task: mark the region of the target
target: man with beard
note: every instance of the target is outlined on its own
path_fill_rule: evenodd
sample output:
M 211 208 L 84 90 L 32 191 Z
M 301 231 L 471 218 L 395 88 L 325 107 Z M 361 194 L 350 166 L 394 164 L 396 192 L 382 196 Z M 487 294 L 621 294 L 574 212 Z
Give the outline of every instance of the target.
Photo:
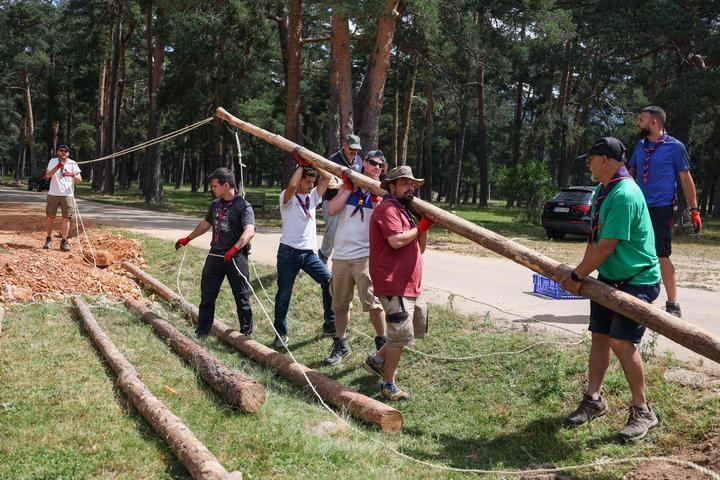
M 591 235 L 583 258 L 576 268 L 564 276 L 560 283 L 564 289 L 579 295 L 582 281 L 597 268 L 599 280 L 641 300 L 650 303 L 657 298 L 660 288 L 660 275 L 657 257 L 654 250 L 655 239 L 648 209 L 642 194 L 625 167 L 625 148 L 617 138 L 605 137 L 596 141 L 584 157 L 593 178 L 600 182 L 593 197 Z M 622 315 L 591 300 L 589 330 L 592 334 L 588 376 L 588 387 L 578 408 L 566 417 L 565 426 L 577 427 L 608 413 L 608 405 L 602 394 L 602 384 L 613 352 L 620 362 L 632 395 L 632 403 L 627 424 L 620 432 L 621 439 L 626 441 L 639 440 L 652 428 L 658 424 L 658 420 L 646 399 L 643 362 L 637 347 L 645 331 L 645 327 Z
M 347 169 L 342 173 L 343 185 L 328 206 L 330 215 L 338 215 L 338 223 L 332 260 L 332 309 L 336 316 L 336 332 L 330 354 L 324 361 L 329 365 L 335 365 L 352 352 L 346 337 L 346 331 L 349 320 L 349 312 L 354 295 L 353 291 L 356 287 L 363 312 L 369 312 L 370 320 L 376 332 L 375 343 L 379 350 L 386 341 L 386 327 L 383 308 L 374 294 L 369 272 L 369 257 L 370 253 L 369 238 L 370 217 L 374 207 L 379 199 L 370 193 L 354 186 L 351 181 L 352 169 Z M 377 181 L 386 161 L 381 151 L 369 151 L 363 161 L 363 174 Z
M 224 278 L 228 278 L 235 301 L 240 325 L 240 333 L 249 336 L 253 333 L 252 311 L 249 301 L 249 286 L 246 280 L 249 278 L 248 258 L 251 240 L 255 234 L 255 221 L 253 209 L 236 191 L 234 174 L 227 169 L 222 167 L 213 171 L 209 176 L 211 190 L 215 198 L 212 202 L 205 217 L 188 236 L 177 240 L 175 246 L 176 250 L 185 246 L 199 236 L 212 229 L 211 247 L 202 272 L 201 281 L 201 301 L 199 307 L 199 317 L 195 332 L 200 340 L 206 338 L 210 332 L 214 319 L 215 304 Z
M 393 168 L 380 185 L 390 192 L 373 212 L 370 227 L 370 273 L 375 293 L 379 298 L 385 312 L 387 321 L 387 343 L 374 355 L 368 356 L 363 366 L 368 371 L 379 376 L 383 382 L 380 388 L 382 397 L 392 401 L 409 400 L 409 395 L 398 388 L 395 379 L 402 349 L 416 338 L 423 338 L 427 331 L 427 317 L 426 306 L 421 299 L 422 257 L 427 242 L 427 232 L 433 224 L 424 217 L 416 224 L 408 209 L 418 188 L 423 185 L 424 180 L 415 178 L 410 167 L 402 166 Z
M 655 237 L 655 246 L 660 262 L 662 280 L 667 294 L 666 311 L 681 318 L 681 310 L 677 297 L 676 276 L 674 266 L 670 259 L 673 223 L 674 223 L 674 206 L 677 196 L 676 176 L 679 177 L 682 188 L 690 208 L 692 221 L 696 233 L 702 229 L 702 223 L 697 202 L 695 185 L 689 170 L 688 155 L 685 146 L 678 140 L 668 135 L 664 129 L 666 114 L 662 108 L 655 106 L 649 106 L 640 110 L 637 122 L 637 127 L 643 139 L 638 142 L 628 165 L 629 172 L 636 180 L 645 197 L 652 221 Z

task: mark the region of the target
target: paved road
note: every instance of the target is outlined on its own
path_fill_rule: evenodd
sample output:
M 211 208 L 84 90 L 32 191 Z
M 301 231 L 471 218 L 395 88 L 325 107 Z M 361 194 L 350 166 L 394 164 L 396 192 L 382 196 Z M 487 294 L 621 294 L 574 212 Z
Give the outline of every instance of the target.
M 581 332 L 586 330 L 590 303 L 585 300 L 554 300 L 532 294 L 532 271 L 507 259 L 468 256 L 429 250 L 424 255 L 424 284 L 429 301 L 446 305 L 451 297 L 454 308 L 466 313 L 485 315 L 486 312 L 520 322 L 523 316 L 549 325 L 547 330 L 557 332 L 559 327 Z M 200 219 L 181 215 L 114 206 L 86 200 L 78 200 L 78 207 L 84 220 L 119 227 L 172 241 L 185 236 L 196 226 Z M 697 289 L 679 288 L 679 297 L 682 304 L 684 319 L 720 337 L 720 324 L 717 320 L 720 309 L 720 294 Z M 253 261 L 274 266 L 280 233 L 260 230 L 253 242 Z M 26 207 L 42 210 L 45 200 L 45 193 L 29 192 L 0 186 L 0 203 L 24 203 Z M 720 374 L 720 366 L 669 340 L 659 337 L 658 351 L 671 351 L 679 358 L 703 365 L 704 369 Z M 209 249 L 210 233 L 193 241 L 192 245 Z M 664 304 L 665 295 L 662 291 L 657 304 Z M 513 314 L 498 313 L 493 306 Z

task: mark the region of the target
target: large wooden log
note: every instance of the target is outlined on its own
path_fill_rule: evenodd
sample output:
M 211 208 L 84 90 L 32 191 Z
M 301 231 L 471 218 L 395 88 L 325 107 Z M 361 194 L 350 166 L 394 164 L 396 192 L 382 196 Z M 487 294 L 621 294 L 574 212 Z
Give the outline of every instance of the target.
M 196 368 L 201 378 L 219 395 L 230 405 L 249 413 L 257 412 L 263 405 L 265 401 L 265 392 L 262 385 L 238 372 L 234 372 L 184 335 L 172 325 L 158 316 L 141 300 L 137 300 L 127 294 L 124 298 L 126 306 L 145 322 L 151 326 L 157 335 L 167 341 L 170 347 L 188 363 Z
M 615 311 L 620 313 L 699 354 L 720 363 L 720 337 L 677 318 L 630 295 L 589 277 L 582 283 L 581 294 Z M 558 281 L 572 268 L 461 218 L 420 199 L 414 199 L 413 204 L 415 210 L 432 221 L 451 231 L 471 240 L 532 270 Z M 300 146 L 280 136 L 238 119 L 221 107 L 216 110 L 216 116 L 226 121 L 232 125 L 285 151 L 290 151 Z M 300 155 L 309 162 L 339 177 L 345 168 L 307 149 L 302 149 Z M 351 180 L 357 185 L 369 190 L 376 195 L 383 195 L 388 192 L 380 188 L 380 182 L 353 171 Z
M 368 397 L 329 378 L 316 371 L 298 363 L 293 362 L 289 357 L 250 339 L 244 335 L 215 319 L 211 331 L 215 336 L 257 362 L 275 371 L 281 376 L 302 388 L 309 388 L 304 375 L 309 379 L 322 399 L 328 404 L 338 408 L 344 408 L 352 415 L 368 423 L 379 426 L 383 432 L 397 432 L 402 429 L 403 417 L 399 411 L 383 403 Z M 170 289 L 158 280 L 138 267 L 128 262 L 123 262 L 121 266 L 165 299 L 176 303 L 189 313 L 196 322 L 198 317 L 198 308 Z
M 93 316 L 87 304 L 79 297 L 73 297 L 73 302 L 76 307 L 83 326 L 93 342 L 117 376 L 116 383 L 138 411 L 158 434 L 166 441 L 175 455 L 195 479 L 242 480 L 242 474 L 238 471 L 230 473 L 221 465 L 217 459 L 192 432 L 166 405 L 153 395 L 140 379 L 136 371 L 105 333 Z

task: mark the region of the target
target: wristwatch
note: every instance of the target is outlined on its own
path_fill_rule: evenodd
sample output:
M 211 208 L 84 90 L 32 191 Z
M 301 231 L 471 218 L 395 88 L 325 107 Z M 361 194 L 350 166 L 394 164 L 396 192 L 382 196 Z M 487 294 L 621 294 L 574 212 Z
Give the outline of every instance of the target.
M 570 275 L 572 280 L 576 282 L 581 282 L 585 279 L 579 276 L 575 270 L 573 270 Z

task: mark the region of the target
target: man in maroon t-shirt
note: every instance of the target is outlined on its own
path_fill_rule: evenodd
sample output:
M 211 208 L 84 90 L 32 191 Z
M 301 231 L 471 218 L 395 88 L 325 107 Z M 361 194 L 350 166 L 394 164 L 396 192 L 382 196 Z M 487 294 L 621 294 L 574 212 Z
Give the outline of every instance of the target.
M 403 347 L 412 342 L 414 338 L 423 338 L 427 330 L 426 306 L 421 300 L 422 260 L 421 256 L 425 249 L 428 231 L 433 223 L 424 217 L 416 224 L 407 207 L 413 200 L 415 192 L 425 181 L 415 178 L 410 167 L 402 166 L 393 168 L 380 185 L 390 192 L 372 212 L 370 227 L 370 247 L 369 268 L 374 292 L 385 310 L 387 325 L 387 343 L 373 355 L 367 357 L 364 368 L 382 379 L 381 395 L 388 400 L 409 400 L 409 395 L 398 388 L 395 382 L 395 375 Z

